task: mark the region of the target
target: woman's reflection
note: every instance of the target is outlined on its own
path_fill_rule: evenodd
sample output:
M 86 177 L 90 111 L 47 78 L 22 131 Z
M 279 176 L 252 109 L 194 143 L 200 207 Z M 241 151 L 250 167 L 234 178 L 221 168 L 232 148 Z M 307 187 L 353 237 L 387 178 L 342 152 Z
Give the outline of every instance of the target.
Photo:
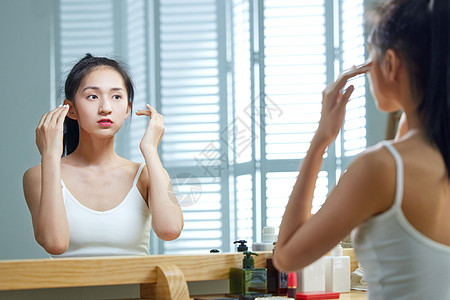
M 164 118 L 150 105 L 135 112 L 139 116 L 149 116 L 148 126 L 139 146 L 146 163 L 141 164 L 130 161 L 117 155 L 114 150 L 114 137 L 131 113 L 134 93 L 133 84 L 126 70 L 117 61 L 88 54 L 75 65 L 68 76 L 65 85 L 65 99 L 63 105 L 43 115 L 36 130 L 36 142 L 41 155 L 41 164 L 26 170 L 23 179 L 23 187 L 26 200 L 31 213 L 35 237 L 38 243 L 53 256 L 148 255 L 149 251 L 150 230 L 152 226 L 158 237 L 164 240 L 172 240 L 178 237 L 183 227 L 183 215 L 177 200 L 172 191 L 169 177 L 158 156 L 157 149 L 164 132 Z

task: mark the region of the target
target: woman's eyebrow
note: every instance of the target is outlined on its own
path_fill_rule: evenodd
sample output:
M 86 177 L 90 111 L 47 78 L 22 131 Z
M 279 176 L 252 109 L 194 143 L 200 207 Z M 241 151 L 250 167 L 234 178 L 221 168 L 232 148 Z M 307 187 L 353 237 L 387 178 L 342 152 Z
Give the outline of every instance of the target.
M 96 90 L 100 90 L 100 88 L 95 86 L 88 86 L 84 88 L 83 88 L 82 92 L 83 91 L 90 89 Z
M 114 87 L 116 88 L 112 88 L 109 90 L 120 91 L 124 91 L 124 89 L 120 87 Z
M 84 90 L 81 91 L 89 90 L 87 89 L 98 90 L 102 90 L 98 87 L 96 86 L 88 86 L 82 89 Z M 124 89 L 120 87 L 114 87 L 109 90 L 113 91 L 124 91 Z

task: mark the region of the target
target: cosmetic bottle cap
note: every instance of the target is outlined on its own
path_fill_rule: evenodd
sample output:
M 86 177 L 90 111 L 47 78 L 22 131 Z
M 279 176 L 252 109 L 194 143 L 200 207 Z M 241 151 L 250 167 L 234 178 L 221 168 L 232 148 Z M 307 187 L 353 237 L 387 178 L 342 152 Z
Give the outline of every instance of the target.
M 234 244 L 239 243 L 237 250 L 239 252 L 243 252 L 248 250 L 248 247 L 246 245 L 247 241 L 245 240 L 237 240 L 239 241 L 234 241 Z
M 272 243 L 277 241 L 276 227 L 267 226 L 262 229 L 262 242 L 265 243 Z
M 287 284 L 288 288 L 297 288 L 297 273 L 295 272 L 289 272 L 287 275 Z
M 253 260 L 252 255 L 254 255 L 259 256 L 257 255 L 259 254 L 248 251 L 244 251 L 244 254 L 245 256 L 243 260 L 243 269 L 253 269 L 254 267 L 254 258 Z
M 339 244 L 335 246 L 331 251 L 331 256 L 342 256 L 343 254 L 343 249 L 341 245 L 342 244 Z

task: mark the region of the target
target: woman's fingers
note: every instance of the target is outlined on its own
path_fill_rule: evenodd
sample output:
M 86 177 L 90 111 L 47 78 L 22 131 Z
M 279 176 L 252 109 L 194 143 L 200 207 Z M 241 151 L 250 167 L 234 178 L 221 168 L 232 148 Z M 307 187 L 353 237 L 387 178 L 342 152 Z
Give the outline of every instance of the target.
M 63 124 L 64 120 L 65 120 L 65 116 L 66 116 L 69 110 L 69 106 L 70 105 L 66 104 L 62 106 L 55 112 L 55 114 L 56 120 L 54 120 L 58 123 Z
M 334 84 L 330 85 L 330 90 L 339 89 L 339 90 L 345 87 L 345 86 L 350 79 L 358 75 L 366 73 L 369 71 L 372 64 L 372 61 L 369 59 L 364 63 L 358 66 L 355 66 L 343 72 L 334 83 Z
M 64 105 L 56 108 L 47 113 L 42 116 L 38 125 L 38 127 L 42 127 L 45 124 L 49 124 L 52 122 L 56 122 L 60 121 L 61 116 L 66 116 L 68 111 L 69 106 L 68 105 Z
M 49 115 L 47 116 L 45 124 L 50 125 L 48 126 L 55 125 L 59 125 L 63 123 L 61 120 L 61 115 L 63 115 L 67 114 L 67 107 L 69 106 L 60 106 L 49 113 Z
M 143 109 L 139 109 L 136 113 L 136 115 L 146 115 L 150 117 L 150 118 L 157 117 L 162 117 L 153 107 L 148 104 L 146 105 L 147 109 L 148 110 Z
M 51 111 L 43 115 L 36 129 L 36 143 L 41 155 L 47 155 L 47 154 L 60 156 L 62 152 L 63 128 L 64 119 L 67 114 L 69 109 L 68 105 L 58 107 Z
M 147 110 L 138 109 L 140 110 L 136 111 L 136 115 L 140 116 L 145 115 L 150 117 L 151 116 L 151 112 Z
M 354 90 L 354 86 L 352 85 L 350 85 L 345 91 L 340 100 L 340 105 L 345 107 L 350 97 Z
M 157 111 L 153 107 L 148 104 L 146 106 L 150 111 L 150 112 L 156 116 L 157 115 L 159 115 Z

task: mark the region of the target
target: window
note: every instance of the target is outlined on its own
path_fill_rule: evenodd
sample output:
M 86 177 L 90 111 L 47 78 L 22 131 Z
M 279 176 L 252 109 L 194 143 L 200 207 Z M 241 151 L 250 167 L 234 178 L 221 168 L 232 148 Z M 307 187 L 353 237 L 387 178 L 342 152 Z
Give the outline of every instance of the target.
M 184 211 L 185 227 L 179 239 L 168 243 L 152 237 L 151 253 L 191 253 L 206 252 L 213 248 L 231 251 L 234 239 L 246 239 L 249 243 L 258 241 L 263 226 L 278 226 L 301 163 L 320 118 L 322 89 L 341 71 L 364 61 L 363 1 L 337 0 L 191 0 L 128 0 L 124 2 L 109 0 L 84 1 L 60 0 L 59 33 L 61 41 L 57 50 L 62 71 L 87 52 L 97 55 L 120 56 L 128 63 L 136 86 L 135 110 L 151 103 L 165 116 L 165 134 L 160 147 L 161 158 L 172 179 L 172 184 Z M 360 77 L 351 82 L 357 87 L 349 104 L 342 133 L 326 154 L 314 196 L 313 212 L 318 210 L 339 176 L 355 155 L 366 147 L 366 90 L 364 77 Z M 134 117 L 126 127 L 117 144 L 120 154 L 136 161 L 143 161 L 138 146 L 147 124 L 146 119 Z
M 65 78 L 69 71 L 72 65 L 87 53 L 99 56 L 110 56 L 115 54 L 114 9 L 112 0 L 98 0 L 94 1 L 80 0 L 60 0 L 58 17 L 59 21 L 59 35 L 57 49 L 58 61 L 60 68 L 56 74 L 64 74 L 59 78 Z

